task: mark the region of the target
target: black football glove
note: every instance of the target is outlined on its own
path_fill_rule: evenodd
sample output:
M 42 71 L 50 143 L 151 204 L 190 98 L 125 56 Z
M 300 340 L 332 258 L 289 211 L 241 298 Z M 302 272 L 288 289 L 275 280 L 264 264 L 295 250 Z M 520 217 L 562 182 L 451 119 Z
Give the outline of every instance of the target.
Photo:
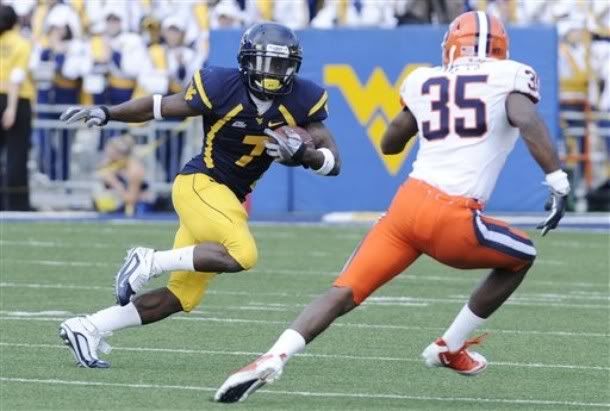
M 547 232 L 557 227 L 565 212 L 567 200 L 567 194 L 563 195 L 556 193 L 551 193 L 548 199 L 545 204 L 545 210 L 550 212 L 549 216 L 541 223 L 537 227 L 537 229 L 541 229 L 542 236 L 546 236 Z
M 109 120 L 109 116 L 108 109 L 104 106 L 94 106 L 92 107 L 70 107 L 63 112 L 60 117 L 60 120 L 70 124 L 77 122 L 77 121 L 82 120 L 88 128 L 95 126 L 101 127 L 107 124 Z
M 287 131 L 285 138 L 278 133 L 268 128 L 264 130 L 265 134 L 272 138 L 274 141 L 269 140 L 265 143 L 266 151 L 269 156 L 273 157 L 275 161 L 282 163 L 292 163 L 301 164 L 306 147 L 306 146 L 298 133 Z

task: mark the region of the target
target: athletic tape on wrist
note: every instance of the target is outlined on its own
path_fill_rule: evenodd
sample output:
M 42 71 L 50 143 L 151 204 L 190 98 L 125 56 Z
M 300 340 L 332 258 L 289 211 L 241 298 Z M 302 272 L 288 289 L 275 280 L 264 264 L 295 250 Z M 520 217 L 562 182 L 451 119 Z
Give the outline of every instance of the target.
M 570 189 L 570 185 L 568 180 L 567 175 L 563 170 L 560 169 L 548 174 L 547 174 L 545 178 L 546 182 L 550 187 L 553 191 L 561 195 L 565 195 L 569 193 Z
M 332 152 L 327 148 L 320 148 L 316 150 L 324 155 L 324 161 L 321 167 L 317 170 L 313 170 L 316 174 L 323 175 L 327 175 L 334 169 L 335 165 L 335 158 Z
M 103 126 L 107 124 L 110 120 L 110 116 L 109 109 L 105 106 L 99 106 L 100 109 L 104 112 L 105 116 L 105 117 L 100 124 L 100 126 Z
M 164 120 L 164 119 L 161 113 L 161 107 L 162 95 L 160 94 L 154 94 L 153 97 L 153 111 L 154 119 L 157 120 Z

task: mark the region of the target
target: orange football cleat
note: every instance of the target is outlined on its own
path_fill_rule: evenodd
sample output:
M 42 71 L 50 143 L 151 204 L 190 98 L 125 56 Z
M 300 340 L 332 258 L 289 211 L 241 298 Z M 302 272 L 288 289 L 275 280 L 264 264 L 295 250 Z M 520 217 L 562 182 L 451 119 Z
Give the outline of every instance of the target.
M 425 362 L 428 367 L 446 367 L 452 369 L 460 374 L 468 376 L 473 376 L 482 372 L 487 366 L 487 360 L 481 354 L 467 350 L 469 346 L 480 344 L 486 334 L 482 335 L 466 341 L 460 349 L 454 352 L 450 352 L 445 342 L 442 338 L 438 338 L 435 342 L 429 345 L 422 353 Z

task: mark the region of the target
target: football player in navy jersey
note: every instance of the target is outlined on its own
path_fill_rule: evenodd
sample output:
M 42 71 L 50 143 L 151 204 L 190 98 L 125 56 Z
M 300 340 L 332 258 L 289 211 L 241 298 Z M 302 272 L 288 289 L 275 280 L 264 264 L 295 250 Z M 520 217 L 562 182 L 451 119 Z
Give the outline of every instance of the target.
M 153 95 L 110 107 L 69 108 L 60 118 L 68 123 L 83 121 L 88 126 L 104 126 L 108 121 L 139 122 L 168 117 L 203 116 L 203 150 L 186 165 L 175 179 L 172 190 L 172 199 L 180 222 L 172 250 L 161 251 L 140 247 L 129 250 L 125 261 L 116 276 L 116 305 L 87 316 L 71 318 L 60 324 L 60 335 L 80 365 L 91 368 L 106 368 L 110 364 L 98 357 L 98 351 L 108 351 L 104 337 L 117 330 L 158 321 L 180 311 L 190 312 L 199 304 L 210 282 L 217 273 L 247 270 L 253 267 L 257 260 L 256 244 L 247 224 L 247 214 L 242 203 L 254 184 L 274 161 L 301 165 L 321 175 L 338 175 L 340 168 L 340 158 L 332 136 L 322 122 L 327 116 L 327 92 L 316 84 L 297 76 L 302 59 L 302 50 L 297 37 L 290 28 L 274 23 L 261 23 L 249 28 L 242 37 L 238 56 L 239 68 L 205 67 L 196 72 L 187 90 L 170 96 Z M 142 294 L 138 293 L 149 280 L 166 272 L 171 272 L 167 286 Z M 289 130 L 280 135 L 273 130 L 283 126 L 303 127 L 311 136 L 315 147 L 306 144 L 298 133 Z

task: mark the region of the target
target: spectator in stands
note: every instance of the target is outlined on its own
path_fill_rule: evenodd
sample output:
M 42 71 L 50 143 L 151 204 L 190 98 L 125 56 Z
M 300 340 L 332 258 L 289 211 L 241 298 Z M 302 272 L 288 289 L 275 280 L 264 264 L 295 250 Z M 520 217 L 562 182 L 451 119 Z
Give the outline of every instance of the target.
M 32 17 L 39 6 L 38 1 L 36 0 L 1 0 L 0 3 L 4 5 L 12 6 L 18 17 L 18 24 L 20 28 L 22 34 L 27 38 L 31 40 L 32 38 L 32 30 L 31 25 Z
M 436 23 L 445 24 L 450 22 L 461 13 L 465 10 L 465 2 L 454 0 L 396 0 L 394 3 L 398 24 L 423 24 Z
M 244 15 L 235 0 L 221 0 L 213 9 L 210 18 L 210 29 L 237 29 L 242 27 L 244 22 Z
M 31 57 L 29 66 L 37 87 L 37 117 L 41 119 L 58 119 L 60 112 L 56 110 L 55 105 L 76 105 L 80 103 L 81 83 L 81 78 L 85 74 L 84 70 L 89 64 L 89 58 L 85 44 L 73 33 L 80 33 L 80 28 L 72 18 L 71 12 L 65 7 L 58 5 L 47 14 L 44 24 L 44 35 L 35 46 Z M 75 134 L 75 130 L 58 130 L 54 128 L 45 127 L 35 131 L 34 142 L 38 149 L 40 171 L 47 175 L 51 180 L 67 180 L 69 176 L 69 163 L 71 140 Z
M 104 149 L 104 158 L 98 171 L 98 175 L 104 188 L 94 195 L 94 204 L 97 211 L 104 212 L 123 212 L 129 216 L 140 214 L 151 210 L 153 201 L 152 194 L 148 189 L 148 184 L 145 180 L 146 171 L 144 166 L 133 153 L 135 143 L 132 137 L 128 135 L 124 135 L 109 140 Z
M 46 22 L 49 15 L 53 12 L 58 13 L 64 16 L 72 30 L 72 35 L 77 38 L 81 36 L 81 29 L 80 18 L 74 9 L 69 4 L 65 4 L 60 0 L 49 0 L 45 1 L 40 1 L 33 13 L 31 19 L 32 40 L 36 43 L 44 43 L 45 33 L 47 27 Z M 21 0 L 15 0 L 19 2 Z
M 153 8 L 150 16 L 160 22 L 171 15 L 180 18 L 185 24 L 186 30 L 184 42 L 197 53 L 202 61 L 206 61 L 209 50 L 209 33 L 210 11 L 209 3 L 213 3 L 217 0 L 157 0 Z
M 81 17 L 84 21 L 83 24 L 87 26 L 87 31 L 92 34 L 99 34 L 106 31 L 108 10 L 111 9 L 120 16 L 122 17 L 122 30 L 130 32 L 138 32 L 140 27 L 140 22 L 146 15 L 151 13 L 153 8 L 152 1 L 128 0 L 107 0 L 103 1 L 97 0 L 72 0 L 72 3 L 79 3 L 78 7 L 81 12 Z
M 201 57 L 190 48 L 185 45 L 186 23 L 183 19 L 176 15 L 170 15 L 163 20 L 162 27 L 162 43 L 150 46 L 148 51 L 152 65 L 152 71 L 144 75 L 141 84 L 148 94 L 172 94 L 180 92 L 188 83 L 195 71 L 203 65 Z M 167 182 L 172 181 L 182 165 L 181 159 L 185 133 L 177 130 L 182 119 L 166 119 L 162 125 L 171 125 L 175 127 L 157 131 L 157 157 L 164 169 Z
M 17 26 L 17 16 L 12 7 L 0 4 L 0 60 L 2 65 L 0 71 L 0 210 L 30 210 L 27 162 L 31 132 L 31 107 L 30 102 L 34 95 L 34 89 L 27 72 L 31 49 L 31 43 L 21 35 Z
M 311 22 L 312 28 L 327 29 L 335 27 L 376 27 L 374 26 L 389 28 L 396 26 L 398 20 L 394 17 L 395 11 L 395 1 L 391 0 L 325 0 L 322 7 Z
M 128 31 L 127 17 L 122 7 L 116 6 L 117 3 L 111 2 L 104 11 L 105 19 L 105 28 L 104 35 L 93 37 L 91 41 L 91 50 L 96 71 L 104 76 L 102 81 L 103 85 L 94 96 L 94 103 L 116 105 L 131 99 L 136 88 L 139 75 L 150 70 L 150 62 L 145 45 L 141 37 L 137 34 Z
M 89 47 L 92 62 L 89 68 L 89 74 L 85 76 L 83 86 L 85 92 L 92 94 L 92 103 L 98 105 L 116 105 L 138 96 L 138 92 L 143 89 L 137 89 L 138 81 L 144 73 L 150 73 L 151 65 L 147 50 L 142 37 L 138 34 L 128 31 L 127 17 L 121 2 L 109 2 L 104 9 L 105 23 L 104 34 L 91 37 Z M 100 147 L 104 146 L 106 139 L 125 131 L 108 129 L 101 132 Z
M 281 0 L 245 0 L 246 26 L 262 20 L 269 21 L 275 21 L 285 25 L 293 29 L 301 29 L 307 27 L 310 21 L 308 0 L 293 0 L 289 1 Z

